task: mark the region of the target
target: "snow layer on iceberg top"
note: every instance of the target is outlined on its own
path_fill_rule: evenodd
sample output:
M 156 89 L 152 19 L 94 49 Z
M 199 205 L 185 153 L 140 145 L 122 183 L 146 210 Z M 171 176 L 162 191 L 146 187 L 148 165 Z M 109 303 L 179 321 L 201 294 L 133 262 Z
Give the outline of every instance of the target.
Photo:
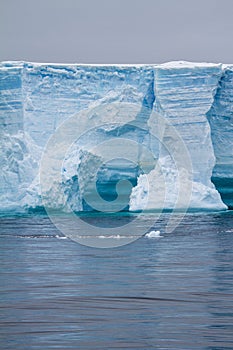
M 0 61 L 0 67 L 4 68 L 17 67 L 15 66 L 21 67 L 27 65 L 35 67 L 39 67 L 50 66 L 66 68 L 73 67 L 118 67 L 122 68 L 127 67 L 154 67 L 163 69 L 171 69 L 188 68 L 193 69 L 203 67 L 213 67 L 220 66 L 224 69 L 230 67 L 228 68 L 233 68 L 233 64 L 212 63 L 210 62 L 201 62 L 179 61 L 171 61 L 163 63 L 155 64 L 157 63 L 136 63 L 138 64 L 132 63 L 92 63 L 51 63 L 42 62 L 18 61 Z
M 188 68 L 192 69 L 199 68 L 206 68 L 217 67 L 215 66 L 221 67 L 222 64 L 221 63 L 217 64 L 218 63 L 199 62 L 178 61 L 177 61 L 170 61 L 172 62 L 168 62 L 161 64 L 155 66 L 159 68 L 170 69 Z

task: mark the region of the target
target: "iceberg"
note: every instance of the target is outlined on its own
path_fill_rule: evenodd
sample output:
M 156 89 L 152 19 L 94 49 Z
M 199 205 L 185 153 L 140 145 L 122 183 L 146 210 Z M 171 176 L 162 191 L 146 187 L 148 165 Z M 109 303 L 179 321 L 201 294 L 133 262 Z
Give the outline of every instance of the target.
M 233 206 L 233 143 L 232 139 L 233 111 L 231 104 L 233 96 L 233 67 L 229 65 L 202 63 L 174 62 L 158 65 L 94 65 L 72 64 L 46 64 L 23 62 L 1 62 L 0 67 L 0 111 L 1 153 L 0 212 L 25 212 L 45 206 L 55 210 L 80 212 L 92 210 L 109 211 L 128 210 L 132 211 L 166 209 L 224 210 Z M 190 157 L 191 167 L 178 166 L 174 158 L 180 154 L 176 138 L 171 130 L 175 130 Z M 48 156 L 50 145 L 57 140 L 53 147 L 57 152 L 47 158 L 48 172 L 40 172 L 44 157 Z M 114 108 L 125 104 L 137 106 L 133 109 L 121 113 Z M 75 132 L 88 124 L 88 130 L 75 140 Z M 98 148 L 100 144 L 106 154 L 105 159 Z M 40 180 L 45 178 L 46 190 L 44 190 Z M 97 120 L 106 120 L 103 125 L 98 125 Z M 62 129 L 68 122 L 71 129 Z M 131 156 L 127 144 L 134 150 Z M 157 138 L 151 136 L 156 129 Z M 60 139 L 56 139 L 54 135 L 60 135 Z M 109 147 L 109 155 L 105 152 Z

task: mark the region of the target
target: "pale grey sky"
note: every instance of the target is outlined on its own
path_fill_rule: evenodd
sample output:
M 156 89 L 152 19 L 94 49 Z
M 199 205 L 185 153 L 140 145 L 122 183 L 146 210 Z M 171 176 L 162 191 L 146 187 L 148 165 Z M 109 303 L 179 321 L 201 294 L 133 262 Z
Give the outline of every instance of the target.
M 233 63 L 233 0 L 228 0 L 0 0 L 0 60 L 24 60 L 41 62 L 86 63 L 158 63 L 173 60 L 182 60 Z

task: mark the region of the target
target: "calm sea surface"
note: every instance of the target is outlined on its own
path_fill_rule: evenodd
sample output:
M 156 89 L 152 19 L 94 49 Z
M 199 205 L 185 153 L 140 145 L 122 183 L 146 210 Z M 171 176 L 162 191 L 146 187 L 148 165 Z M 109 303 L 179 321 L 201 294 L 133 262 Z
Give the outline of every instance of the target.
M 82 349 L 180 349 L 213 349 L 233 349 L 233 212 L 216 214 L 188 214 L 173 233 L 164 233 L 166 214 L 155 224 L 154 229 L 160 230 L 163 237 L 152 239 L 143 237 L 128 245 L 110 249 L 100 249 L 83 246 L 68 239 L 61 239 L 60 234 L 47 217 L 40 215 L 28 217 L 1 217 L 0 222 L 0 289 L 1 293 L 0 306 L 0 348 L 16 350 L 45 349 Z M 153 214 L 144 218 L 153 224 Z

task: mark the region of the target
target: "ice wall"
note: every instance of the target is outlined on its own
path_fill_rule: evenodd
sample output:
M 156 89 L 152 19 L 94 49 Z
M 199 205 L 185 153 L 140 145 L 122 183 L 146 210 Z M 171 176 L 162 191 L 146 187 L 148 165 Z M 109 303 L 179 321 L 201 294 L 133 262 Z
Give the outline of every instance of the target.
M 219 82 L 218 87 L 213 104 L 207 115 L 210 124 L 212 141 L 216 159 L 216 163 L 213 171 L 212 180 L 218 190 L 221 194 L 223 201 L 231 208 L 233 208 L 233 66 L 224 66 L 222 76 Z
M 232 181 L 232 146 L 226 156 L 223 151 L 231 142 L 231 110 L 230 103 L 232 91 L 231 78 L 232 68 L 216 64 L 175 63 L 162 65 L 98 65 L 67 65 L 39 64 L 20 62 L 4 62 L 0 66 L 1 144 L 0 211 L 22 211 L 42 206 L 38 173 L 40 159 L 47 141 L 60 124 L 76 113 L 92 106 L 102 105 L 113 102 L 125 102 L 136 103 L 147 109 L 147 113 L 138 113 L 135 118 L 144 128 L 144 132 L 126 126 L 117 131 L 118 136 L 137 141 L 154 150 L 158 145 L 154 145 L 150 137 L 150 111 L 157 111 L 177 129 L 189 151 L 192 161 L 193 176 L 184 176 L 184 186 L 193 186 L 190 208 L 221 209 L 225 207 L 211 180 L 212 172 L 214 167 L 214 183 L 223 178 Z M 87 184 L 91 179 L 90 175 L 93 164 L 98 164 L 98 160 L 89 150 L 92 146 L 116 136 L 115 127 L 104 130 L 98 129 L 91 134 L 85 136 L 71 150 L 64 163 L 63 183 L 54 185 L 51 177 L 51 204 L 56 209 L 61 209 L 68 201 L 72 210 L 90 210 L 82 197 Z M 99 172 L 98 188 L 103 198 L 110 201 L 116 196 L 115 185 L 121 179 L 129 179 L 134 187 L 132 193 L 124 193 L 132 210 L 139 210 L 147 195 L 144 175 L 140 174 L 139 166 L 119 161 L 108 165 Z M 161 165 L 160 172 L 152 166 L 148 171 L 150 189 L 154 194 L 149 204 L 150 209 L 158 208 L 162 205 L 168 208 L 172 208 L 179 190 L 176 185 L 177 172 L 162 145 L 155 153 Z M 162 177 L 168 182 L 166 201 L 162 203 L 158 185 Z M 228 183 L 217 187 L 221 191 L 229 191 Z M 224 177 L 218 169 L 224 163 Z M 216 119 L 225 120 L 225 124 L 219 121 L 215 123 Z M 220 147 L 221 129 L 223 134 Z M 215 168 L 215 155 L 218 163 Z M 169 138 L 165 131 L 163 137 Z M 81 160 L 85 166 L 80 167 Z M 224 85 L 224 90 L 218 90 Z

